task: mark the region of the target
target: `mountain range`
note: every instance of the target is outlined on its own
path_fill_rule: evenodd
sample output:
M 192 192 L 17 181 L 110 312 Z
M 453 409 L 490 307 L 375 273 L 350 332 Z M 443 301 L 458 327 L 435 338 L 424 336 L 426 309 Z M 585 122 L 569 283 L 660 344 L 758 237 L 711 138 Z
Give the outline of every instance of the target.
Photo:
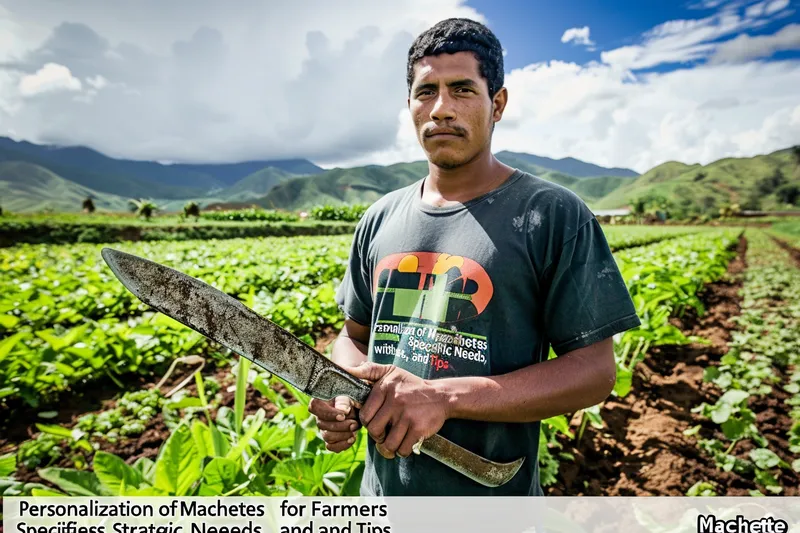
M 305 159 L 247 161 L 222 164 L 168 164 L 112 158 L 86 147 L 40 145 L 0 137 L 0 207 L 10 212 L 79 211 L 84 198 L 91 196 L 99 210 L 129 211 L 131 199 L 150 198 L 164 211 L 179 211 L 188 200 L 204 206 L 215 204 L 255 205 L 276 209 L 299 210 L 322 204 L 370 203 L 387 193 L 410 184 L 424 177 L 428 170 L 426 161 L 345 168 L 324 169 Z M 525 153 L 502 151 L 495 154 L 498 159 L 509 165 L 571 189 L 595 209 L 624 207 L 639 198 L 658 196 L 688 208 L 708 209 L 731 202 L 748 202 L 765 208 L 786 206 L 778 189 L 800 183 L 798 149 L 789 149 L 751 158 L 727 158 L 704 166 L 672 162 L 662 164 L 641 175 L 630 169 L 602 167 L 573 158 L 553 159 Z

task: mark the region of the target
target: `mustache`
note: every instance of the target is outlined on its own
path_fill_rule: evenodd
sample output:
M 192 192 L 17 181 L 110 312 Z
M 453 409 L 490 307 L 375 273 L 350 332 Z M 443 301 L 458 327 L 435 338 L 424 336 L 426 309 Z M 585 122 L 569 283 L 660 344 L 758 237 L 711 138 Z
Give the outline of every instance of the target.
M 428 137 L 436 133 L 441 133 L 446 132 L 455 134 L 461 136 L 466 136 L 466 130 L 459 126 L 454 126 L 442 127 L 432 126 L 434 127 L 429 127 L 424 130 L 424 136 Z

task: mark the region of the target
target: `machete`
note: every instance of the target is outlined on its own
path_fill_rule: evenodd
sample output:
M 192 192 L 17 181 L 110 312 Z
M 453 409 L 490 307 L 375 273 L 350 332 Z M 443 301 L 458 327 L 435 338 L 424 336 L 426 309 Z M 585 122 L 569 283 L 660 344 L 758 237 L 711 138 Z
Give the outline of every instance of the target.
M 371 386 L 348 372 L 289 332 L 263 317 L 233 297 L 191 276 L 147 259 L 109 248 L 102 248 L 102 257 L 122 284 L 142 302 L 253 362 L 289 383 L 307 395 L 323 400 L 329 400 L 341 395 L 363 405 L 371 390 Z M 436 434 L 425 439 L 415 452 L 421 451 L 484 486 L 497 487 L 507 483 L 521 468 L 524 457 L 508 463 L 500 463 L 488 460 Z

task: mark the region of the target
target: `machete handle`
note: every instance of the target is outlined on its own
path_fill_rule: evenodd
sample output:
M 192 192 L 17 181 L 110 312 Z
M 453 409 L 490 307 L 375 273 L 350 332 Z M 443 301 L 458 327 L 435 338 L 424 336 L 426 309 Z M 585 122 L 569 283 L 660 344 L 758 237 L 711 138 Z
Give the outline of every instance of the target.
M 508 463 L 500 463 L 488 460 L 454 443 L 438 434 L 434 434 L 421 442 L 420 451 L 479 483 L 488 487 L 498 487 L 510 481 L 519 470 L 524 462 L 524 457 Z M 316 397 L 327 400 L 340 396 L 348 396 L 356 403 L 363 405 L 372 389 L 371 385 L 357 378 L 340 366 L 326 359 L 324 364 L 315 365 L 309 384 L 309 390 L 313 390 Z

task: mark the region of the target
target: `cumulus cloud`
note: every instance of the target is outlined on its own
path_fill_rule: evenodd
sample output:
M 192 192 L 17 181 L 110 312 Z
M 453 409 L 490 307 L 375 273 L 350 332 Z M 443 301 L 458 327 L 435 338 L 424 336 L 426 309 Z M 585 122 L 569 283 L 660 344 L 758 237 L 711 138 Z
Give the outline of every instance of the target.
M 80 91 L 82 87 L 81 81 L 74 77 L 67 67 L 54 63 L 47 63 L 34 74 L 23 76 L 19 83 L 19 91 L 21 96 L 25 97 L 29 97 L 45 93 L 59 91 Z
M 406 105 L 405 58 L 414 36 L 438 21 L 454 15 L 484 21 L 483 16 L 459 0 L 447 0 L 431 5 L 425 0 L 411 0 L 381 5 L 365 0 L 356 0 L 346 11 L 325 1 L 314 2 L 314 8 L 292 4 L 274 10 L 259 0 L 243 0 L 234 11 L 213 0 L 167 4 L 154 0 L 117 5 L 111 18 L 102 0 L 88 0 L 70 8 L 68 23 L 52 4 L 19 0 L 4 1 L 18 25 L 53 24 L 47 34 L 29 43 L 26 50 L 0 59 L 0 136 L 10 129 L 33 142 L 85 144 L 117 158 L 218 162 L 251 159 L 305 157 L 322 162 L 336 158 L 348 158 L 389 148 L 397 137 L 397 112 Z M 52 91 L 28 102 L 19 90 L 19 81 L 52 62 L 61 65 L 86 88 L 80 95 Z M 11 88 L 3 81 L 6 76 L 14 80 Z
M 595 44 L 590 39 L 590 30 L 589 26 L 570 28 L 564 32 L 561 38 L 562 43 L 574 42 L 575 44 L 582 45 L 591 46 Z
M 14 20 L 0 28 L 0 43 L 6 27 L 15 44 L 14 52 L 0 57 L 0 133 L 37 142 L 87 145 L 118 158 L 210 162 L 306 157 L 323 166 L 390 163 L 423 159 L 406 106 L 405 55 L 415 35 L 437 21 L 450 16 L 484 17 L 458 0 L 383 3 L 355 0 L 346 12 L 320 0 L 313 9 L 289 3 L 276 11 L 259 0 L 242 0 L 236 11 L 212 0 L 164 2 L 153 0 L 119 4 L 113 13 L 99 8 L 104 0 L 87 0 L 71 6 L 68 19 L 51 4 L 21 0 L 3 0 Z M 793 45 L 794 25 L 743 41 L 743 34 L 791 10 L 780 0 L 766 0 L 758 10 L 746 10 L 753 2 L 720 2 L 718 12 L 703 18 L 667 21 L 646 32 L 635 44 L 603 52 L 599 61 L 582 64 L 549 60 L 506 73 L 510 99 L 507 112 L 495 131 L 493 147 L 556 157 L 572 156 L 606 166 L 624 166 L 643 172 L 667 159 L 705 163 L 727 156 L 749 156 L 782 148 L 800 142 L 800 61 L 752 61 Z M 21 80 L 39 76 L 49 63 L 62 69 L 50 73 L 62 86 L 24 98 Z M 590 46 L 589 27 L 564 31 L 563 42 Z M 689 63 L 673 71 L 643 72 L 643 68 Z

